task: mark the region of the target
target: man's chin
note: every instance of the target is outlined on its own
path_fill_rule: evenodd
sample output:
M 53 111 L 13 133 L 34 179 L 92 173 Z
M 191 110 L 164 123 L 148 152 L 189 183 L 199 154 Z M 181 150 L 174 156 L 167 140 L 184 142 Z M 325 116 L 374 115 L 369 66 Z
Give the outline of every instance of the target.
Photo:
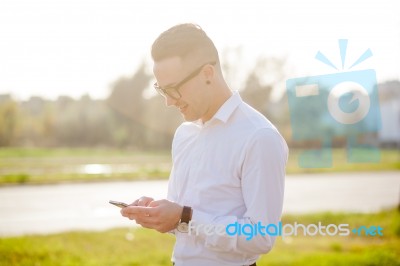
M 182 113 L 182 115 L 183 119 L 187 122 L 193 122 L 198 120 L 199 118 L 194 117 L 187 114 Z
M 198 120 L 199 119 L 189 118 L 184 115 L 183 116 L 184 120 L 187 122 L 193 122 Z

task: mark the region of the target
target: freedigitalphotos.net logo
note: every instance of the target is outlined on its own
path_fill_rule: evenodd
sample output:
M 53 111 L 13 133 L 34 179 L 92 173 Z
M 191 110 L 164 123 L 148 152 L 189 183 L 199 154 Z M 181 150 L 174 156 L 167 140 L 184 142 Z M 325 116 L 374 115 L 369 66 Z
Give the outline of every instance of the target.
M 194 221 L 190 221 L 188 228 L 188 235 L 199 235 L 201 231 L 208 236 L 216 235 L 223 236 L 244 236 L 248 241 L 257 236 L 267 236 L 280 237 L 284 238 L 290 236 L 338 236 L 348 236 L 352 234 L 360 236 L 383 236 L 383 228 L 380 226 L 360 226 L 351 228 L 349 224 L 328 224 L 326 225 L 321 222 L 306 225 L 295 222 L 292 224 L 283 224 L 280 222 L 277 224 L 263 224 L 260 222 L 253 224 L 246 223 L 242 224 L 237 222 L 226 225 L 204 224 L 198 224 Z
M 339 44 L 342 72 L 324 75 L 289 79 L 286 83 L 291 122 L 293 141 L 307 141 L 320 144 L 320 148 L 303 152 L 299 157 L 299 166 L 305 168 L 332 167 L 332 140 L 339 137 L 344 137 L 347 141 L 347 158 L 349 162 L 378 162 L 381 154 L 371 141 L 371 136 L 380 130 L 381 124 L 377 84 L 375 70 L 371 69 L 345 72 L 344 69 L 350 70 L 373 55 L 369 48 L 353 63 L 346 67 L 347 39 L 340 39 Z M 318 51 L 316 59 L 333 68 L 339 70 L 324 54 Z

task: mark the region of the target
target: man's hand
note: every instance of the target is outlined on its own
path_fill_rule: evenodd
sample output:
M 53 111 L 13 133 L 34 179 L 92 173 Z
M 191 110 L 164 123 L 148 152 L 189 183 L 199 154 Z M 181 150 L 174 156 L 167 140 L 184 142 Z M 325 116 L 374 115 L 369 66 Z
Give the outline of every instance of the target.
M 153 200 L 154 202 L 154 199 L 150 197 L 148 197 L 144 196 L 136 200 L 132 203 L 131 202 L 130 206 L 145 206 L 147 207 Z
M 154 229 L 162 233 L 175 229 L 181 217 L 183 207 L 173 202 L 163 199 L 165 200 L 152 201 L 148 202 L 149 197 L 143 200 L 143 205 L 139 205 L 138 201 L 136 205 L 132 204 L 126 208 L 121 209 L 121 214 L 126 217 L 132 220 L 136 220 L 136 222 L 146 228 Z

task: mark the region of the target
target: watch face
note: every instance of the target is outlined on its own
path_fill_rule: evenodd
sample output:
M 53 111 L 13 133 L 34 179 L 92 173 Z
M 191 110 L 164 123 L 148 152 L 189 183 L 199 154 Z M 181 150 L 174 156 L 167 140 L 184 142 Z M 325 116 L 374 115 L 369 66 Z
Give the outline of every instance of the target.
M 188 232 L 188 224 L 184 222 L 182 222 L 178 224 L 177 229 L 179 232 L 186 233 Z

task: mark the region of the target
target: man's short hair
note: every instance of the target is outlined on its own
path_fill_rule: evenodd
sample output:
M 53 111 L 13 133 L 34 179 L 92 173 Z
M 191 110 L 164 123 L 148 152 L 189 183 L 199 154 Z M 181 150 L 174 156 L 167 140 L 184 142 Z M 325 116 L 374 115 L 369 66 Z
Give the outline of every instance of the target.
M 160 34 L 160 35 L 154 42 L 151 50 L 151 54 L 154 61 L 159 61 L 171 57 L 177 56 L 184 60 L 188 59 L 197 61 L 213 61 L 219 63 L 218 52 L 213 42 L 201 28 L 201 27 L 195 24 L 188 23 L 184 24 L 180 24 L 173 27 Z

